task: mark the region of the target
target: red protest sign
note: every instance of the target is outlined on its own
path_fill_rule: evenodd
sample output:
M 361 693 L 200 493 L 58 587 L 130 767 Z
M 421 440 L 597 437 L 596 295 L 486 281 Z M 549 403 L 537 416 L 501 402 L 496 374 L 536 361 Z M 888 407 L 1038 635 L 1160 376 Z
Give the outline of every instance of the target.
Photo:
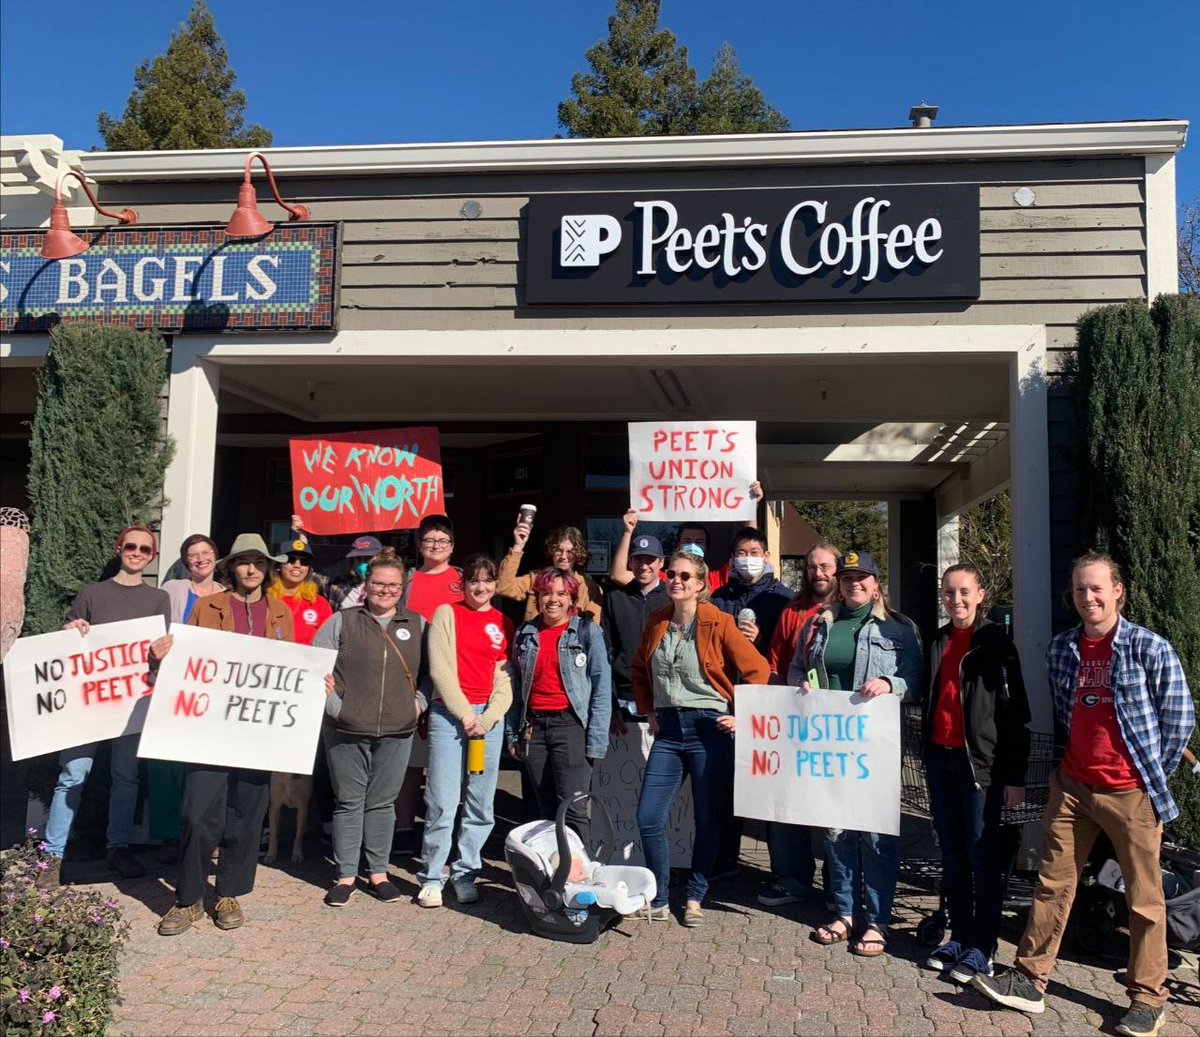
M 336 434 L 314 439 L 292 439 L 290 449 L 294 512 L 301 517 L 305 530 L 316 535 L 334 535 L 416 528 L 424 515 L 444 512 L 442 471 L 437 427 L 417 427 Z

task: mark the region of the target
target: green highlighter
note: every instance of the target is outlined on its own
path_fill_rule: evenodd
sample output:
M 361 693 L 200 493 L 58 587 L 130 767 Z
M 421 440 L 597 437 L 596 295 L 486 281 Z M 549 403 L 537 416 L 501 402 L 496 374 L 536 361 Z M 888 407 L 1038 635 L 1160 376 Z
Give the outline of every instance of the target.
M 819 677 L 818 672 L 814 669 L 809 669 L 807 676 L 807 682 L 811 690 L 819 688 Z

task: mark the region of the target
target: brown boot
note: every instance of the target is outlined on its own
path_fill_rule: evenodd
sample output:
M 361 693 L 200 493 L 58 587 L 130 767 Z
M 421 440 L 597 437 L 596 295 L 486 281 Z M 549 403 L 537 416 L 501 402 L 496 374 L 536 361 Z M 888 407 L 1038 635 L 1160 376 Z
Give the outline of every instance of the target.
M 224 930 L 234 929 L 240 927 L 244 924 L 245 918 L 236 898 L 232 897 L 220 897 L 217 902 L 214 914 L 214 921 L 217 927 Z
M 46 869 L 39 872 L 35 880 L 35 889 L 46 891 L 53 891 L 61 885 L 61 871 L 62 861 L 61 857 L 48 856 L 43 860 L 47 865 Z
M 203 900 L 191 905 L 175 905 L 161 919 L 157 929 L 159 935 L 168 936 L 179 935 L 191 928 L 193 924 L 203 916 Z

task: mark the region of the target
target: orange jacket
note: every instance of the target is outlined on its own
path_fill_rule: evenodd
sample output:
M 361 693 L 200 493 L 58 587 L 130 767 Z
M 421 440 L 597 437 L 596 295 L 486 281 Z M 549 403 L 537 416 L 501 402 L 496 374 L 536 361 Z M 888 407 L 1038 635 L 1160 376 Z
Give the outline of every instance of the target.
M 737 626 L 733 618 L 709 603 L 700 603 L 697 607 L 695 638 L 698 658 L 704 677 L 721 696 L 732 704 L 735 685 L 739 683 L 766 685 L 770 676 L 770 667 Z M 674 606 L 670 605 L 651 614 L 633 663 L 631 674 L 639 714 L 654 711 L 652 658 L 664 636 L 673 614 Z
M 224 592 L 203 598 L 197 601 L 189 618 L 188 625 L 230 632 L 234 631 L 233 614 L 233 600 L 231 592 Z M 260 636 L 291 642 L 295 640 L 293 617 L 287 605 L 279 599 L 267 596 L 267 628 Z

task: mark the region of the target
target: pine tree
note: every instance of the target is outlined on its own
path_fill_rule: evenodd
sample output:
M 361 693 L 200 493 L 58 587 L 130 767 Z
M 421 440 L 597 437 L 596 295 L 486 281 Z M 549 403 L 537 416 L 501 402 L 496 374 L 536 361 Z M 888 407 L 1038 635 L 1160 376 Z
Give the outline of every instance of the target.
M 27 633 L 40 633 L 58 629 L 71 600 L 83 585 L 100 579 L 113 560 L 114 538 L 125 525 L 148 522 L 160 509 L 164 474 L 175 448 L 163 428 L 161 393 L 166 375 L 167 348 L 159 334 L 97 324 L 69 323 L 55 327 L 45 365 L 38 375 L 38 394 L 32 429 L 29 493 L 33 515 L 27 595 Z
M 725 134 L 782 132 L 789 129 L 788 121 L 780 111 L 766 101 L 762 92 L 749 77 L 741 73 L 735 49 L 727 42 L 722 44 L 716 57 L 712 71 L 699 90 L 696 132 L 704 134 Z
M 1161 296 L 1149 307 L 1140 300 L 1091 312 L 1079 322 L 1076 368 L 1076 403 L 1079 425 L 1077 449 L 1081 494 L 1080 540 L 1084 547 L 1109 552 L 1126 571 L 1127 618 L 1165 636 L 1179 654 L 1195 700 L 1200 704 L 1200 300 L 1190 295 Z M 1200 847 L 1200 787 L 1192 774 L 1177 774 L 1171 786 L 1183 814 L 1173 827 L 1176 840 Z
M 878 502 L 856 501 L 792 501 L 793 506 L 822 539 L 835 545 L 843 551 L 855 550 L 868 552 L 873 557 L 881 572 L 882 582 L 886 583 L 889 565 L 888 550 L 888 535 L 884 509 Z
M 142 62 L 134 74 L 135 84 L 120 122 L 101 111 L 97 124 L 109 151 L 212 149 L 231 147 L 264 148 L 272 144 L 272 134 L 258 125 L 244 126 L 246 95 L 235 87 L 236 75 L 228 66 L 227 51 L 203 0 L 196 0 L 184 25 L 172 36 L 165 54 Z
M 570 137 L 592 137 L 674 135 L 695 133 L 697 94 L 695 71 L 688 62 L 687 49 L 678 45 L 674 34 L 658 26 L 661 0 L 617 0 L 615 14 L 608 19 L 608 36 L 585 53 L 591 72 L 574 74 L 571 85 L 573 95 L 558 106 L 558 121 Z

